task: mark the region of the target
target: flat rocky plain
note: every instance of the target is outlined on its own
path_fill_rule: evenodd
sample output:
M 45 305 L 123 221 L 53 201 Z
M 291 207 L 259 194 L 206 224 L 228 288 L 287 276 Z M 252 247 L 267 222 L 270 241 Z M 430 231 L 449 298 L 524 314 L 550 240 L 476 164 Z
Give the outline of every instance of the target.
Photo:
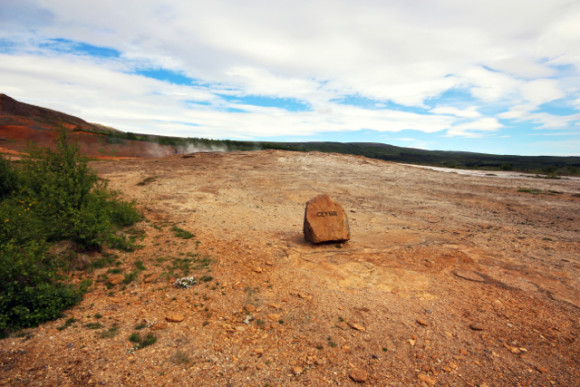
M 497 173 L 475 176 L 430 170 L 352 156 L 274 151 L 203 153 L 148 159 L 95 161 L 91 166 L 127 199 L 135 199 L 147 218 L 132 229 L 142 247 L 132 253 L 104 252 L 118 255 L 118 264 L 75 276 L 95 280 L 81 304 L 67 311 L 64 317 L 0 342 L 0 385 L 55 386 L 321 386 L 333 385 L 420 386 L 579 386 L 580 375 L 580 179 L 545 179 Z M 324 192 L 344 207 L 349 217 L 352 239 L 344 244 L 311 245 L 303 240 L 302 229 L 305 202 Z M 154 335 L 158 341 L 141 349 L 128 339 L 133 333 Z M 194 275 L 198 283 L 189 289 L 173 287 L 175 279 Z M 178 230 L 196 234 L 189 238 Z

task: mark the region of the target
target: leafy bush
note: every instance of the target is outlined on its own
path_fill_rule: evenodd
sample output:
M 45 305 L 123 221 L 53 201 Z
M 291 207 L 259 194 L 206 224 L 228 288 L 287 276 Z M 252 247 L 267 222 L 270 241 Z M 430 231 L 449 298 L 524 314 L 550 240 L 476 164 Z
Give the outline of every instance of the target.
M 0 158 L 0 335 L 6 334 L 9 330 L 37 325 L 43 322 L 60 317 L 62 311 L 78 302 L 86 289 L 67 284 L 63 272 L 68 269 L 70 262 L 65 258 L 48 253 L 51 242 L 71 240 L 81 249 L 99 250 L 103 244 L 109 242 L 134 250 L 135 244 L 121 233 L 120 229 L 141 220 L 143 216 L 135 209 L 135 203 L 121 201 L 118 193 L 108 190 L 106 185 L 88 166 L 88 160 L 80 154 L 78 146 L 71 144 L 64 129 L 59 134 L 56 150 L 36 149 L 31 152 L 31 157 L 23 162 L 21 168 L 14 168 L 6 159 Z
M 84 289 L 66 284 L 62 282 L 63 276 L 59 270 L 66 264 L 47 254 L 47 245 L 41 242 L 31 241 L 21 245 L 11 242 L 0 245 L 0 336 L 4 336 L 9 329 L 35 326 L 43 322 L 61 317 L 62 311 L 80 301 Z
M 36 149 L 31 152 L 32 157 L 25 162 L 22 174 L 22 189 L 20 195 L 24 202 L 34 203 L 34 213 L 43 220 L 45 235 L 48 240 L 56 240 L 69 239 L 86 248 L 94 248 L 102 244 L 102 236 L 109 227 L 109 219 L 103 209 L 107 198 L 93 192 L 103 188 L 98 186 L 98 178 L 95 172 L 89 169 L 86 158 L 80 155 L 79 148 L 71 143 L 68 139 L 66 131 L 62 130 L 59 134 L 56 151 L 49 149 Z
M 17 175 L 8 161 L 1 157 L 0 158 L 0 200 L 9 195 L 10 195 L 13 190 L 17 188 Z

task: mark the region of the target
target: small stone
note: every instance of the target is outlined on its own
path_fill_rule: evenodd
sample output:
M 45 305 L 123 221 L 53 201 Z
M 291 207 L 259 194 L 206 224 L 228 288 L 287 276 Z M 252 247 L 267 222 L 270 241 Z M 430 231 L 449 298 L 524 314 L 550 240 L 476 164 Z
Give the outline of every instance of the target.
M 349 377 L 354 381 L 358 383 L 365 383 L 368 379 L 368 375 L 366 371 L 359 369 L 354 369 L 349 372 Z
M 259 267 L 256 267 L 252 270 L 254 270 L 254 272 L 258 273 L 262 273 L 263 270 Z
M 166 317 L 165 319 L 169 322 L 174 322 L 176 323 L 181 322 L 183 321 L 185 317 L 181 314 L 177 313 L 169 313 Z
M 463 348 L 458 351 L 463 355 L 468 355 L 468 352 L 464 349 Z
M 425 321 L 421 319 L 417 319 L 416 321 L 419 325 L 424 326 L 428 326 L 428 323 Z
M 476 322 L 477 323 L 473 323 L 469 326 L 472 330 L 477 331 L 482 331 L 484 329 L 482 325 L 481 324 Z
M 346 213 L 340 204 L 336 203 L 327 195 L 320 195 L 307 202 L 305 211 L 303 229 L 305 239 L 313 243 L 336 242 L 343 242 L 350 239 L 350 230 Z
M 292 366 L 292 373 L 295 375 L 299 375 L 303 373 L 303 368 L 298 366 L 294 366 L 293 368 Z
M 355 323 L 351 322 L 347 322 L 348 326 L 352 328 L 353 329 L 363 332 L 367 331 L 366 330 L 362 325 Z
M 540 366 L 537 366 L 535 367 L 539 372 L 544 373 L 548 373 L 548 369 L 544 367 Z
M 117 285 L 121 283 L 124 279 L 125 278 L 123 274 L 114 274 L 109 277 L 108 278 L 108 282 L 113 285 Z
M 420 380 L 431 386 L 435 385 L 437 382 L 437 380 L 425 374 L 418 374 L 417 377 Z
M 267 318 L 273 321 L 277 321 L 280 320 L 280 314 L 270 314 L 266 317 L 269 317 Z
M 264 353 L 264 349 L 262 348 L 256 348 L 255 350 L 254 348 L 254 353 L 258 355 L 263 355 Z
M 168 324 L 164 322 L 160 322 L 155 324 L 151 327 L 151 330 L 156 331 L 163 330 L 167 328 L 168 326 Z
M 254 312 L 256 309 L 255 305 L 247 304 L 244 306 L 244 310 L 250 313 Z

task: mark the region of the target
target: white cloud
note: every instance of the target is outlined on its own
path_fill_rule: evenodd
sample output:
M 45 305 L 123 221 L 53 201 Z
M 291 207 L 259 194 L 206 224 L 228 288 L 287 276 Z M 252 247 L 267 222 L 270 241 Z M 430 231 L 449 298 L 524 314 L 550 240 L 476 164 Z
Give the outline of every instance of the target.
M 503 100 L 512 99 L 517 96 L 517 91 L 522 82 L 503 73 L 501 73 L 489 70 L 479 66 L 474 66 L 461 73 L 462 84 L 469 88 L 473 96 L 486 103 L 498 102 Z
M 556 75 L 556 71 L 547 64 L 549 63 L 541 63 L 543 62 L 532 57 L 516 56 L 510 55 L 489 63 L 490 67 L 494 69 L 513 76 L 527 79 L 542 78 Z
M 572 129 L 580 127 L 579 123 L 580 121 L 580 114 L 564 116 L 557 115 L 540 112 L 538 113 L 533 113 L 528 116 L 527 119 L 539 124 L 538 129 Z
M 481 113 L 478 112 L 478 107 L 472 106 L 462 109 L 450 106 L 439 106 L 430 110 L 432 113 L 439 114 L 450 115 L 458 117 L 467 118 L 476 118 L 481 117 Z
M 446 136 L 451 137 L 455 136 L 472 137 L 482 137 L 485 132 L 490 132 L 497 131 L 504 126 L 495 118 L 491 117 L 485 117 L 470 122 L 458 124 L 454 126 L 448 130 Z
M 428 133 L 443 131 L 452 136 L 476 136 L 503 129 L 498 118 L 532 122 L 542 127 L 561 128 L 578 126 L 578 116 L 559 117 L 539 109 L 542 104 L 565 98 L 580 110 L 580 3 L 567 0 L 489 0 L 481 3 L 458 0 L 375 1 L 321 0 L 282 2 L 257 0 L 231 1 L 126 0 L 122 1 L 25 0 L 8 2 L 0 0 L 0 39 L 22 42 L 0 58 L 0 83 L 5 93 L 126 130 L 217 137 L 240 137 L 308 134 L 369 129 L 380 131 L 418 130 Z M 56 37 L 117 49 L 121 58 L 96 59 L 35 49 L 37 43 Z M 297 99 L 310 105 L 313 111 L 292 113 L 280 108 L 266 108 L 225 101 L 218 93 L 239 97 L 254 95 Z M 208 87 L 178 86 L 131 74 L 136 68 L 159 67 L 176 71 L 197 79 Z M 331 102 L 353 94 L 370 99 L 380 109 L 368 109 Z M 390 103 L 416 108 L 414 113 L 389 110 Z M 444 93 L 456 90 L 469 92 L 457 99 Z M 198 106 L 186 103 L 191 100 L 206 103 Z M 505 112 L 490 117 L 489 110 Z M 241 107 L 246 113 L 227 111 Z
M 535 107 L 545 103 L 562 98 L 565 96 L 560 88 L 557 80 L 549 79 L 537 79 L 525 83 L 522 87 L 522 98 Z

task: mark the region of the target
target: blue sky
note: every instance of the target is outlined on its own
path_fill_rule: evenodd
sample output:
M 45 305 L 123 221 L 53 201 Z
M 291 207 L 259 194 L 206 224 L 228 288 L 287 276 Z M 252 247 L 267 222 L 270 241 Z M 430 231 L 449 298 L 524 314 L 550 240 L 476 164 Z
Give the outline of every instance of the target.
M 394 145 L 436 150 L 453 150 L 522 155 L 580 155 L 580 22 L 580 2 L 573 0 L 497 0 L 477 1 L 449 0 L 381 1 L 375 0 L 215 1 L 139 0 L 86 2 L 69 0 L 0 0 L 0 91 L 22 101 L 45 106 L 126 131 L 179 136 L 250 140 L 383 142 Z

